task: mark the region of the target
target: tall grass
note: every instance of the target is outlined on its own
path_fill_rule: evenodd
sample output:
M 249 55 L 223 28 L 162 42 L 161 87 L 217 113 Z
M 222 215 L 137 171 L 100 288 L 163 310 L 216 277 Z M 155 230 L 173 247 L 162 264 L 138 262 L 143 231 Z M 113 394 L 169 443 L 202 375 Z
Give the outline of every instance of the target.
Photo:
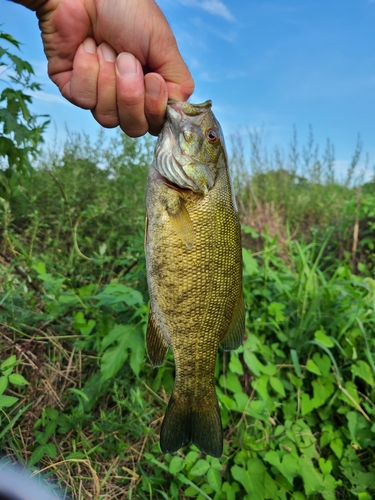
M 328 138 L 323 150 L 317 145 L 311 127 L 306 142 L 300 146 L 296 129 L 286 151 L 277 145 L 272 151 L 265 144 L 262 134 L 256 131 L 248 131 L 248 144 L 244 144 L 244 139 L 239 135 L 232 135 L 230 163 L 243 223 L 261 233 L 266 229 L 271 236 L 277 236 L 282 248 L 289 238 L 297 238 L 309 242 L 318 237 L 321 245 L 328 234 L 333 234 L 326 252 L 338 259 L 351 259 L 354 266 L 361 262 L 361 257 L 353 254 L 353 244 L 356 239 L 355 253 L 358 247 L 358 233 L 354 230 L 363 199 L 358 197 L 358 192 L 363 184 L 365 192 L 370 190 L 371 182 L 364 185 L 364 178 L 369 169 L 369 159 L 367 154 L 363 159 L 363 146 L 359 137 L 346 173 L 339 176 L 335 168 L 334 147 Z M 257 249 L 257 242 L 245 237 Z

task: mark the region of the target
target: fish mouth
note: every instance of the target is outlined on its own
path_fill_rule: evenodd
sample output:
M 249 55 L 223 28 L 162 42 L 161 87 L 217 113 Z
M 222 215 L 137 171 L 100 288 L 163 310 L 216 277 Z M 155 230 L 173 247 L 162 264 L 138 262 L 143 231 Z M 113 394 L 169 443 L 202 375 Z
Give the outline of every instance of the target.
M 169 99 L 167 103 L 167 119 L 169 119 L 172 124 L 176 123 L 177 125 L 183 118 L 184 120 L 184 115 L 189 117 L 189 122 L 195 125 L 199 126 L 203 120 L 207 112 L 211 110 L 212 105 L 212 101 L 208 100 L 203 103 L 199 104 L 193 104 L 187 101 L 182 102 Z

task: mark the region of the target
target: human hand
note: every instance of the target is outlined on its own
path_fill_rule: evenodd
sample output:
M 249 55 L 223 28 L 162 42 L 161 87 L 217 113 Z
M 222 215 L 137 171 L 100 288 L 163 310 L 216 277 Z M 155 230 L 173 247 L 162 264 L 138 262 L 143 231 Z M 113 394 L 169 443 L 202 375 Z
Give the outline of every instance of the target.
M 104 127 L 115 127 L 119 125 L 128 136 L 137 137 L 149 132 L 156 136 L 162 127 L 168 98 L 184 101 L 190 96 L 194 88 L 193 79 L 178 50 L 174 36 L 164 16 L 153 0 L 15 0 L 36 11 L 48 62 L 48 72 L 50 77 L 59 88 L 63 96 L 76 105 L 91 110 L 96 120 Z

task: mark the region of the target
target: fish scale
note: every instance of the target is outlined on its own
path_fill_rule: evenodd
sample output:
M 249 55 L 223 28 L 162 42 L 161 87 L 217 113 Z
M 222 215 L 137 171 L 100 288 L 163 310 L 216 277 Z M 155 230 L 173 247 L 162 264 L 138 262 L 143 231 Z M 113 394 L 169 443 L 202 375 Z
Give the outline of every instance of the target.
M 226 350 L 236 348 L 241 344 L 244 332 L 244 308 L 242 292 L 242 272 L 240 226 L 231 185 L 223 136 L 218 122 L 211 111 L 211 102 L 198 105 L 174 102 L 168 105 L 166 123 L 159 137 L 154 160 L 149 171 L 147 199 L 146 264 L 151 307 L 146 339 L 148 354 L 154 367 L 161 364 L 169 347 L 173 350 L 176 371 L 174 388 L 161 429 L 161 447 L 164 452 L 173 452 L 192 441 L 202 452 L 215 456 L 222 455 L 222 429 L 214 382 L 215 363 L 219 344 Z M 198 187 L 195 191 L 178 186 L 180 177 L 189 177 L 192 186 Z M 174 153 L 179 148 L 183 152 L 176 161 Z M 181 169 L 181 176 L 172 173 L 177 169 Z M 188 125 L 189 134 L 184 133 Z

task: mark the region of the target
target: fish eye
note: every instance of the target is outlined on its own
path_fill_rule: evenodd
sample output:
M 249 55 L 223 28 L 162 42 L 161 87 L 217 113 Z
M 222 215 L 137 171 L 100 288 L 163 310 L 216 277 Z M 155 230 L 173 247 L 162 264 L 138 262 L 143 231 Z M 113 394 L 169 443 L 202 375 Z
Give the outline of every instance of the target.
M 215 143 L 219 140 L 219 136 L 216 130 L 211 128 L 206 131 L 206 136 L 211 143 Z

